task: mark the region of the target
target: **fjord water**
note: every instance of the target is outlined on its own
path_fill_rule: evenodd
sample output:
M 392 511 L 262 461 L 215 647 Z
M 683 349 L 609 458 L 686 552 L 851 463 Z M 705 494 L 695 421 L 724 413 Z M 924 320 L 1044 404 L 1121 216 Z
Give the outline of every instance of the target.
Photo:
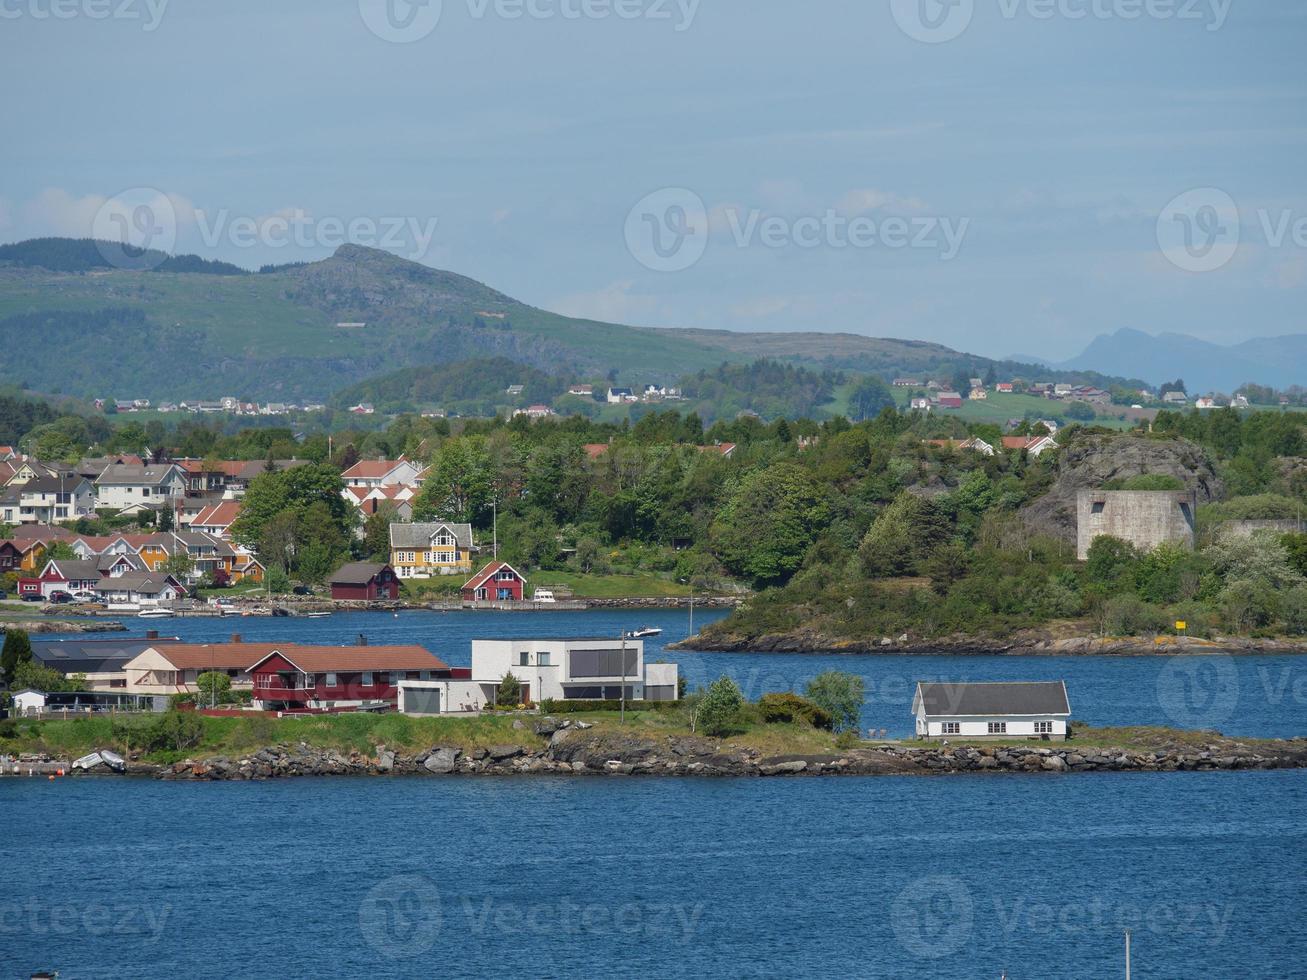
M 761 779 L 645 779 L 614 777 L 320 779 L 201 784 L 101 778 L 0 781 L 5 831 L 5 889 L 0 895 L 0 973 L 7 977 L 56 968 L 64 978 L 397 976 L 714 977 L 1095 978 L 1123 976 L 1122 929 L 1133 928 L 1135 978 L 1302 977 L 1307 957 L 1307 772 L 1282 772 Z
M 1092 725 L 1165 725 L 1184 728 L 1216 728 L 1228 734 L 1252 737 L 1292 737 L 1307 734 L 1307 656 L 1068 657 L 837 655 L 720 654 L 664 650 L 665 645 L 683 639 L 689 629 L 687 612 L 605 610 L 585 612 L 510 613 L 462 612 L 343 613 L 320 619 L 235 617 L 128 622 L 138 636 L 147 626 L 195 642 L 222 642 L 236 632 L 248 640 L 345 644 L 365 635 L 372 644 L 419 643 L 453 666 L 469 666 L 471 640 L 485 637 L 616 636 L 646 624 L 664 629 L 662 635 L 645 641 L 646 659 L 676 661 L 692 690 L 728 673 L 751 700 L 771 691 L 802 690 L 809 679 L 824 670 L 837 669 L 862 676 L 866 690 L 862 719 L 864 728 L 885 729 L 892 737 L 912 734 L 910 703 L 916 681 L 1066 680 L 1074 719 Z M 721 618 L 724 613 L 695 611 L 696 626 Z

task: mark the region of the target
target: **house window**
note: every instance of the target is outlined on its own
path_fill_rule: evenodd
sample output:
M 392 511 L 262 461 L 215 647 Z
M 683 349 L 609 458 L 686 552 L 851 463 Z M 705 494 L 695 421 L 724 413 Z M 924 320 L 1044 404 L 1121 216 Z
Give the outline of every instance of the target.
M 987 733 L 991 735 L 1002 734 L 1006 734 L 1007 730 L 1007 726 L 1006 722 L 994 722 L 992 721 L 987 723 Z
M 338 686 L 337 677 L 336 673 L 327 671 L 325 679 L 325 685 L 328 687 L 334 687 Z
M 530 657 L 529 652 L 524 651 L 519 653 L 519 666 L 529 666 L 529 661 Z
M 941 726 L 941 732 L 945 735 L 956 735 L 960 734 L 960 723 L 956 722 L 943 722 Z
M 366 687 L 374 685 L 372 672 L 366 671 L 362 673 L 361 680 L 361 685 Z
M 452 551 L 438 551 L 432 553 L 432 564 L 452 564 L 456 562 L 457 558 L 456 553 Z
M 374 675 L 376 685 L 381 686 L 387 686 L 390 682 L 390 673 L 385 671 L 377 672 Z
M 1036 721 L 1034 725 L 1035 734 L 1053 734 L 1053 721 Z
M 538 666 L 552 666 L 550 653 L 546 651 L 537 652 L 537 662 Z

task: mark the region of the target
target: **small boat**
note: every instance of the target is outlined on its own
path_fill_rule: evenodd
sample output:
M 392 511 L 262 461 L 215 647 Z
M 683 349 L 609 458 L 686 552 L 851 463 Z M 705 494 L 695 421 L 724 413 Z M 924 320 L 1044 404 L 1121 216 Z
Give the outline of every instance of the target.
M 628 632 L 626 636 L 631 639 L 641 639 L 660 635 L 664 631 L 660 628 L 646 626 L 639 629 Z
M 137 618 L 155 619 L 172 618 L 176 615 L 173 610 L 162 608 L 156 608 L 152 609 L 146 609 L 142 610 L 137 613 Z
M 123 773 L 126 769 L 125 760 L 118 754 L 109 750 L 101 750 L 89 754 L 74 761 L 71 768 L 75 770 L 82 770 L 89 771 L 103 765 L 115 772 Z
M 324 618 L 332 615 L 331 611 L 313 611 L 305 614 L 307 618 Z
M 552 590 L 544 589 L 537 589 L 533 592 L 532 601 L 536 603 L 549 604 L 555 604 L 557 600 Z
M 274 607 L 270 610 L 273 617 L 289 617 L 290 614 L 289 610 L 283 607 Z

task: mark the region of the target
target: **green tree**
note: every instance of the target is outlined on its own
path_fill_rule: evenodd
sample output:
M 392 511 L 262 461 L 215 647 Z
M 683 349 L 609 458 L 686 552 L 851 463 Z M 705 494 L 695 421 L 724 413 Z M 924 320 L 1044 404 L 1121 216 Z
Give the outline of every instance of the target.
M 414 505 L 414 520 L 439 520 L 480 524 L 489 510 L 493 494 L 493 469 L 484 437 L 468 436 L 444 442 L 437 454 Z
M 860 725 L 862 707 L 865 695 L 863 680 L 855 675 L 837 671 L 826 671 L 816 676 L 806 687 L 807 698 L 831 716 L 833 730 L 838 733 L 846 731 L 857 731 Z
M 1138 552 L 1130 542 L 1108 535 L 1101 535 L 1093 539 L 1087 553 L 1086 579 L 1089 583 L 1110 588 L 1128 588 L 1133 590 L 1135 570 L 1139 560 Z
M 520 680 L 510 671 L 504 675 L 498 686 L 496 700 L 499 705 L 516 705 L 521 703 L 523 691 Z
M 697 703 L 692 721 L 692 730 L 715 736 L 724 736 L 737 729 L 745 702 L 739 688 L 731 678 L 723 676 L 710 686 Z
M 390 525 L 398 520 L 397 507 L 388 501 L 382 503 L 375 512 L 369 515 L 364 523 L 363 550 L 368 559 L 375 562 L 388 562 L 390 558 Z
M 806 469 L 791 463 L 779 463 L 748 475 L 738 486 L 711 529 L 712 549 L 727 568 L 764 586 L 782 583 L 798 570 L 810 546 L 829 523 L 830 509 L 825 492 Z
M 3 646 L 0 650 L 0 673 L 6 685 L 12 687 L 14 683 L 15 673 L 19 664 L 31 662 L 33 655 L 28 633 L 21 629 L 7 629 L 5 633 Z
M 79 689 L 78 685 L 72 684 L 59 671 L 45 666 L 33 660 L 20 660 L 14 671 L 12 686 L 14 690 L 31 689 L 46 692 L 55 692 Z
M 196 680 L 199 704 L 220 704 L 226 702 L 232 686 L 231 679 L 227 673 L 219 671 L 207 671 L 200 674 Z
M 849 417 L 854 421 L 864 421 L 872 419 L 879 415 L 882 410 L 895 407 L 895 402 L 890 389 L 883 380 L 874 376 L 866 376 L 855 385 L 849 397 Z
M 858 547 L 863 570 L 871 577 L 896 577 L 915 571 L 919 563 L 952 535 L 948 517 L 934 501 L 905 492 L 900 494 L 877 516 Z

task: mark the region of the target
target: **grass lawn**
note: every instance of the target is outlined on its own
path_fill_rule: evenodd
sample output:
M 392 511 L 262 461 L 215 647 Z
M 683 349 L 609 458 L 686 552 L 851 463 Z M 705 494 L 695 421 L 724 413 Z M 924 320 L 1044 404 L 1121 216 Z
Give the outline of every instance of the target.
M 529 588 L 556 589 L 560 587 L 570 588 L 576 598 L 689 597 L 688 587 L 670 578 L 651 573 L 591 575 L 565 571 L 536 571 L 529 577 Z

